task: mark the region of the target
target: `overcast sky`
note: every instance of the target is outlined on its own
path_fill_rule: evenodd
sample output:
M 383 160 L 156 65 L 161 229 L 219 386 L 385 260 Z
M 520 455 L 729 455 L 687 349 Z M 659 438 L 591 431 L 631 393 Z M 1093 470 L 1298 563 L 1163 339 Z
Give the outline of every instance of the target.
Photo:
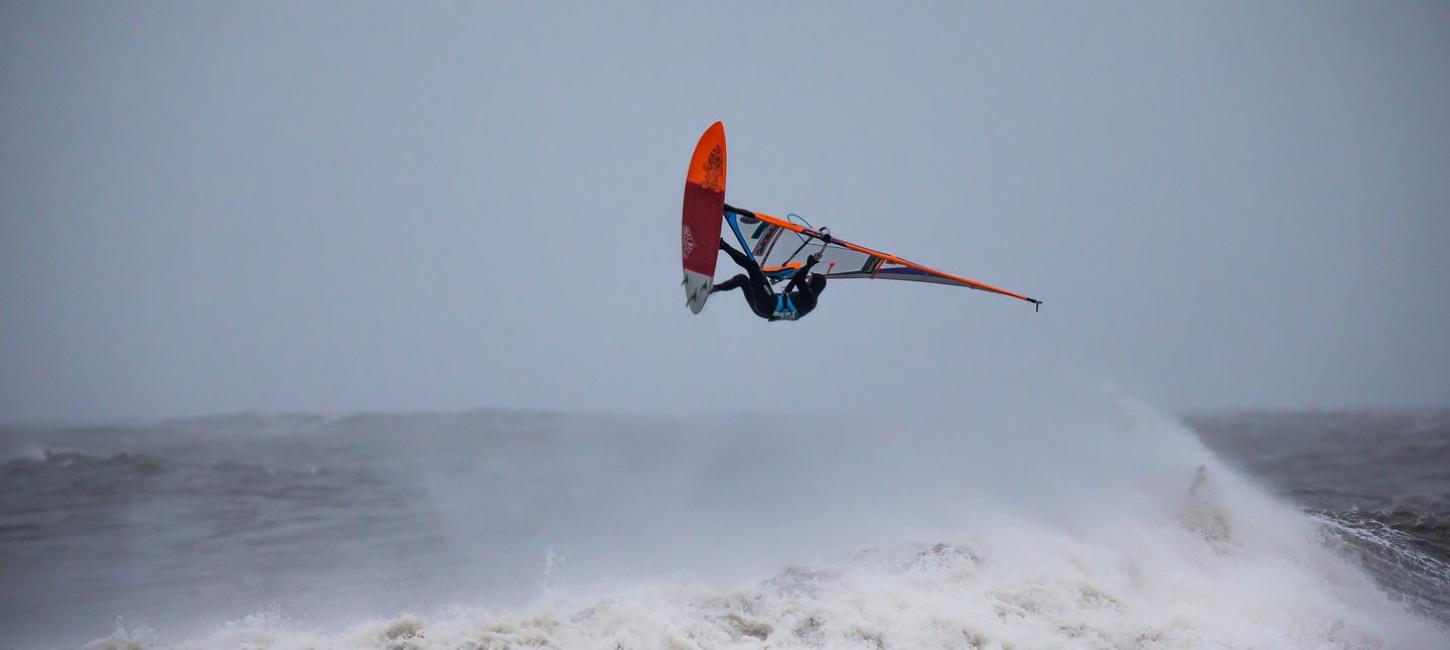
M 8 2 L 0 16 L 0 419 L 162 417 L 248 409 L 334 412 L 510 407 L 622 411 L 895 409 L 970 399 L 994 384 L 1030 404 L 1037 386 L 1066 380 L 1110 384 L 1168 408 L 1446 404 L 1450 398 L 1450 5 L 1443 3 L 1005 3 L 987 6 L 811 3 L 574 3 Z M 718 295 L 698 317 L 686 310 L 679 277 L 679 215 L 685 171 L 696 139 L 716 119 L 727 125 L 730 203 L 777 214 L 797 212 L 840 236 L 1045 300 L 1041 314 L 1011 299 L 942 286 L 862 281 L 833 282 L 817 311 L 799 323 L 767 323 L 751 316 L 739 294 Z

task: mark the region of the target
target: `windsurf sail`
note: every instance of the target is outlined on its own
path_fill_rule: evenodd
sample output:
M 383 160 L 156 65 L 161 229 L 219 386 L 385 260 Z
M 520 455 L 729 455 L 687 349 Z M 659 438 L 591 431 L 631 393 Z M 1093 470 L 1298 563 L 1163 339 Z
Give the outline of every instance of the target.
M 823 256 L 812 271 L 830 278 L 865 278 L 925 282 L 958 286 L 997 294 L 1028 302 L 1039 308 L 1041 301 L 1025 295 L 938 270 L 885 253 L 836 238 L 824 229 L 819 230 L 806 223 L 742 209 L 726 204 L 724 210 L 726 225 L 747 253 L 761 266 L 763 272 L 776 282 L 788 279 L 804 264 L 809 255 L 819 252 Z

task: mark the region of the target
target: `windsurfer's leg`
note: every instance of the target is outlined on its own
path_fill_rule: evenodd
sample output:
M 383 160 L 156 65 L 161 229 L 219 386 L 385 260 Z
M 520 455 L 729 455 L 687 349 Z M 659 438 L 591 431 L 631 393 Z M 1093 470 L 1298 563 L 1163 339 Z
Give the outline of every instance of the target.
M 754 261 L 746 254 L 732 247 L 722 238 L 719 246 L 721 251 L 725 252 L 739 266 L 748 271 L 754 269 L 758 272 L 758 267 Z
M 715 287 L 712 291 L 728 290 L 740 287 L 753 312 L 767 319 L 773 310 L 774 299 L 769 280 L 764 274 L 757 263 L 747 255 L 731 247 L 725 239 L 721 238 L 719 248 L 730 256 L 734 262 L 746 271 L 748 275 L 737 275 Z
M 728 254 L 736 264 L 743 268 L 747 273 L 751 282 L 762 286 L 765 293 L 770 294 L 769 281 L 756 262 L 744 253 L 735 249 L 728 244 L 725 239 L 721 238 L 720 243 L 720 249 Z
M 714 285 L 710 292 L 727 291 L 746 286 L 750 284 L 750 278 L 744 274 L 738 274 L 721 283 Z

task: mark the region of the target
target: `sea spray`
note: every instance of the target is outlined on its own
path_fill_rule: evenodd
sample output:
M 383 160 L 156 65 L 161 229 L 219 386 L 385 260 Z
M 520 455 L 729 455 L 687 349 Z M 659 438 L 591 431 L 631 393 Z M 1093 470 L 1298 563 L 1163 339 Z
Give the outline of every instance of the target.
M 531 520 L 542 543 L 531 553 L 541 591 L 528 603 L 442 605 L 418 614 L 373 616 L 328 625 L 276 617 L 250 617 L 164 648 L 751 648 L 908 648 L 941 647 L 1002 648 L 1439 648 L 1447 643 L 1443 632 L 1411 613 L 1326 541 L 1320 524 L 1220 461 L 1177 422 L 1128 402 L 1080 415 L 1068 426 L 1057 413 L 1014 427 L 979 422 L 955 428 L 941 422 L 895 423 L 888 435 L 864 434 L 834 422 L 831 431 L 756 431 L 723 437 L 605 425 L 606 434 L 589 439 L 585 421 L 487 445 L 490 466 L 511 480 L 545 480 L 559 489 L 553 502 L 539 485 L 505 492 L 547 510 Z M 430 485 L 464 494 L 500 476 L 465 474 Z M 558 510 L 597 523 L 593 529 L 546 516 Z M 450 452 L 475 443 L 444 438 Z M 567 576 L 557 560 L 569 557 Z

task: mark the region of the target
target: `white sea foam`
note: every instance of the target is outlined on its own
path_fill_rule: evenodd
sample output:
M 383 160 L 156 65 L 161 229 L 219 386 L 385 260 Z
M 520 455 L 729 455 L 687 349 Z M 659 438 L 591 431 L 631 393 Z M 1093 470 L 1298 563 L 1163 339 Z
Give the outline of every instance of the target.
M 1433 629 L 1396 608 L 1364 580 L 1305 539 L 1299 548 L 1278 547 L 1279 541 L 1207 538 L 1190 529 L 1125 529 L 1083 537 L 1021 523 L 962 543 L 902 544 L 880 547 L 812 566 L 792 567 L 755 585 L 734 590 L 682 584 L 639 586 L 607 595 L 583 596 L 559 592 L 517 613 L 462 609 L 368 621 L 331 634 L 297 628 L 281 617 L 259 616 L 229 624 L 211 636 L 170 646 L 147 643 L 141 647 L 224 648 L 664 648 L 1438 648 L 1445 640 Z M 90 648 L 127 649 L 136 638 L 121 630 Z

